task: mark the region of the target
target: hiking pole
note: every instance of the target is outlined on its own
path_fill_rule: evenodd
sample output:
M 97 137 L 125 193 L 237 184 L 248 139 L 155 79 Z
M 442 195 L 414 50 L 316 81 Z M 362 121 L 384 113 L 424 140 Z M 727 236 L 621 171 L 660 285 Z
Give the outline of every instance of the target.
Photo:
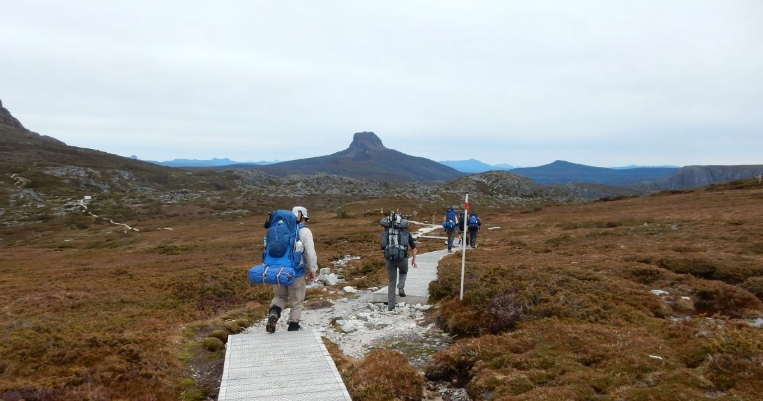
M 462 262 L 461 271 L 460 294 L 460 300 L 463 300 L 464 275 L 465 265 L 465 249 L 466 251 L 465 242 L 466 220 L 467 216 L 468 204 L 468 193 L 465 194 L 464 209 L 464 215 L 463 217 L 464 229 L 461 234 L 462 238 L 461 240 Z

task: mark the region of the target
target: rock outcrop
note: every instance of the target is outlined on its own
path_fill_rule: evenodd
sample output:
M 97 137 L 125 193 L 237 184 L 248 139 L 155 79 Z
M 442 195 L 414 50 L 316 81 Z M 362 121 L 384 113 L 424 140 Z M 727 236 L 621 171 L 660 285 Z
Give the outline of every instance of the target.
M 384 150 L 388 150 L 383 144 L 380 138 L 372 132 L 359 132 L 354 134 L 353 139 L 348 149 L 343 152 L 340 157 L 348 157 L 357 160 L 369 160 L 371 157 L 371 153 Z
M 52 137 L 38 134 L 25 128 L 18 119 L 13 116 L 2 104 L 2 100 L 0 100 L 0 125 L 4 125 L 13 129 L 17 132 L 28 138 L 45 142 L 66 146 L 65 143 Z
M 10 127 L 25 130 L 27 129 L 21 124 L 19 120 L 12 116 L 10 112 L 2 105 L 2 100 L 0 100 L 0 124 L 6 125 Z

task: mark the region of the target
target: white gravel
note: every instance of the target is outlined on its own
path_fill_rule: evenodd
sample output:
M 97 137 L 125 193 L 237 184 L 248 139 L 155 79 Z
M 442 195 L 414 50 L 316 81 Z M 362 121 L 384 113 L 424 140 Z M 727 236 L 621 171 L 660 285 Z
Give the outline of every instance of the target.
M 345 355 L 354 358 L 361 358 L 373 348 L 390 348 L 384 345 L 393 342 L 403 342 L 416 338 L 418 343 L 425 342 L 431 347 L 443 348 L 450 338 L 433 324 L 425 324 L 424 311 L 429 309 L 430 305 L 398 303 L 394 311 L 388 311 L 386 304 L 369 302 L 371 291 L 357 290 L 355 293 L 347 293 L 346 297 L 331 301 L 334 306 L 313 310 L 303 310 L 301 328 L 315 331 L 337 344 Z M 279 331 L 287 329 L 287 319 L 290 309 L 285 308 L 275 330 Z M 266 318 L 247 328 L 247 332 L 265 331 Z

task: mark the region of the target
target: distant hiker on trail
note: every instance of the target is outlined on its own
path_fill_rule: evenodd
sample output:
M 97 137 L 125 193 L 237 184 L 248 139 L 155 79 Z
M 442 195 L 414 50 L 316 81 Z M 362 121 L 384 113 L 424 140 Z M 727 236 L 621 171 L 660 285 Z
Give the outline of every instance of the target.
M 447 246 L 448 252 L 452 252 L 453 241 L 457 231 L 457 215 L 453 207 L 448 207 L 446 211 L 445 218 L 442 225 L 447 235 Z
M 468 243 L 471 248 L 476 248 L 476 242 L 478 233 L 481 228 L 481 220 L 474 212 L 470 212 L 467 221 L 469 236 Z
M 314 280 L 317 269 L 317 260 L 312 231 L 304 225 L 309 220 L 307 209 L 298 205 L 292 209 L 298 225 L 298 237 L 294 244 L 295 252 L 302 252 L 301 262 L 295 273 L 294 282 L 288 286 L 273 283 L 274 297 L 271 302 L 266 327 L 267 332 L 274 333 L 282 310 L 288 302 L 291 306 L 288 322 L 288 331 L 295 331 L 300 330 L 300 322 L 306 291 L 306 282 Z
M 389 216 L 380 220 L 380 224 L 384 227 L 381 237 L 381 248 L 384 252 L 385 262 L 389 280 L 388 289 L 388 310 L 391 311 L 395 309 L 396 298 L 395 289 L 399 289 L 399 297 L 406 297 L 404 289 L 408 270 L 408 248 L 411 247 L 411 265 L 416 268 L 416 257 L 417 253 L 415 240 L 408 230 L 408 220 L 404 219 L 393 211 Z

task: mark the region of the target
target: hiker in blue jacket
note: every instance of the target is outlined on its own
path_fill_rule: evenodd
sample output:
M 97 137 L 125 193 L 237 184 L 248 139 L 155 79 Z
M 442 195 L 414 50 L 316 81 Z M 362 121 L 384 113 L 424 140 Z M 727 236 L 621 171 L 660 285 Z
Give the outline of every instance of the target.
M 481 228 L 481 221 L 479 217 L 473 212 L 469 212 L 469 216 L 467 220 L 467 226 L 469 235 L 468 244 L 471 248 L 476 248 L 476 242 L 478 233 Z
M 288 321 L 288 331 L 296 331 L 301 329 L 299 324 L 301 317 L 306 291 L 306 284 L 314 280 L 317 269 L 317 255 L 315 249 L 313 237 L 311 230 L 305 226 L 299 229 L 298 234 L 302 249 L 302 261 L 305 267 L 305 275 L 300 276 L 295 278 L 293 284 L 289 286 L 285 286 L 278 284 L 273 285 L 274 294 L 268 314 L 268 320 L 266 326 L 266 331 L 270 333 L 275 332 L 276 324 L 280 317 L 282 309 L 286 306 L 287 302 L 291 305 Z M 309 219 L 307 209 L 301 206 L 297 206 L 292 209 L 298 224 L 306 224 Z
M 446 211 L 445 218 L 442 225 L 447 235 L 447 248 L 449 253 L 452 252 L 452 248 L 456 234 L 458 230 L 458 218 L 456 213 L 453 207 L 448 207 Z

